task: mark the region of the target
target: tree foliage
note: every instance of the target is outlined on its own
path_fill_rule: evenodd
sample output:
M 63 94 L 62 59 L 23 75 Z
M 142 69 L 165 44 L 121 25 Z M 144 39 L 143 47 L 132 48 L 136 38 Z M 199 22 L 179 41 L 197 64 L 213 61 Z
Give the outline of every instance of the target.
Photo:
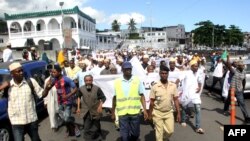
M 142 39 L 139 35 L 139 33 L 130 33 L 128 39 Z
M 112 23 L 112 30 L 118 32 L 116 31 L 120 31 L 120 23 L 115 19 Z
M 131 34 L 132 32 L 136 31 L 136 23 L 134 19 L 132 17 L 128 23 L 128 29 Z
M 229 29 L 226 29 L 225 25 L 221 25 L 217 24 L 217 25 L 208 20 L 209 21 L 202 21 L 198 23 L 194 24 L 199 27 L 197 28 L 192 31 L 193 35 L 194 44 L 199 45 L 219 47 L 225 45 L 229 45 L 227 46 L 234 45 L 241 45 L 243 42 L 243 34 L 239 28 L 233 25 L 230 26 Z
M 240 45 L 240 47 L 243 43 L 244 39 L 244 35 L 239 28 L 234 25 L 230 25 L 229 29 L 226 30 L 225 43 L 227 45 Z

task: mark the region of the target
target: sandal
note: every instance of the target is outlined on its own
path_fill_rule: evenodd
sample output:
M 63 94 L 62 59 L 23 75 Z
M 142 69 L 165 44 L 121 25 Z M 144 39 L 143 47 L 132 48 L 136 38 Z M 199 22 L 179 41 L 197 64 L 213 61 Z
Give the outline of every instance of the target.
M 196 128 L 196 133 L 203 134 L 204 134 L 204 130 L 202 128 L 198 128 L 197 130 Z
M 181 125 L 182 127 L 186 127 L 187 126 L 185 122 L 182 122 Z

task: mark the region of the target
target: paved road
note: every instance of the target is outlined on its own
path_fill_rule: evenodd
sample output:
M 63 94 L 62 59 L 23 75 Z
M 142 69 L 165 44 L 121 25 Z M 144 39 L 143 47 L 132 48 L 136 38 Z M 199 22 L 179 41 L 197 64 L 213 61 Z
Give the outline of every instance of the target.
M 217 95 L 207 96 L 204 91 L 202 98 L 202 111 L 201 115 L 202 117 L 201 124 L 202 122 L 202 127 L 205 131 L 205 134 L 201 135 L 194 132 L 194 120 L 192 117 L 188 123 L 187 127 L 183 127 L 177 123 L 175 125 L 175 131 L 173 135 L 170 139 L 172 141 L 184 141 L 182 140 L 189 141 L 223 141 L 223 132 L 221 128 L 224 124 L 229 124 L 230 116 L 224 116 L 222 113 L 223 104 L 220 99 Z M 65 127 L 60 128 L 58 132 L 55 133 L 51 131 L 48 118 L 46 117 L 41 119 L 39 130 L 40 135 L 42 140 L 45 141 L 84 141 L 82 136 L 78 138 L 74 137 L 65 137 Z M 106 141 L 114 141 L 118 140 L 119 136 L 119 132 L 115 130 L 114 125 L 111 121 L 109 116 L 103 116 L 101 123 L 103 131 L 106 136 Z M 141 132 L 140 141 L 154 141 L 154 133 L 152 128 L 148 122 L 142 122 L 141 127 Z M 236 124 L 244 124 L 242 114 L 238 106 L 237 108 L 236 115 Z M 80 125 L 82 125 L 82 118 L 76 116 L 76 122 Z M 246 100 L 248 110 L 250 113 L 250 99 Z M 26 140 L 29 140 L 29 137 L 27 136 Z

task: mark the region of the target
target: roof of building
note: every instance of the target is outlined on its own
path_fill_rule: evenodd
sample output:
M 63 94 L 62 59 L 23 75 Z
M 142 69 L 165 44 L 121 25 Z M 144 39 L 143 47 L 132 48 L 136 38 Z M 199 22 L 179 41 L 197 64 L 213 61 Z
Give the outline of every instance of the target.
M 23 19 L 28 18 L 43 17 L 52 16 L 61 15 L 61 13 L 63 10 L 63 14 L 65 15 L 70 14 L 78 14 L 83 17 L 94 23 L 96 23 L 95 19 L 92 18 L 86 14 L 81 11 L 78 7 L 78 6 L 73 7 L 75 8 L 69 9 L 64 9 L 61 11 L 61 10 L 46 11 L 36 12 L 27 13 L 17 14 L 12 14 L 10 15 L 6 13 L 4 13 L 5 17 L 5 20 L 10 20 Z

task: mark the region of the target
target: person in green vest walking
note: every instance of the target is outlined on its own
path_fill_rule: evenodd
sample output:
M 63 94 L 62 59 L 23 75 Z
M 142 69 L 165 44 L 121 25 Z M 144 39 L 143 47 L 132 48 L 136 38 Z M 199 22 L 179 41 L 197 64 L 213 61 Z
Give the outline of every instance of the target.
M 144 119 L 147 120 L 148 116 L 146 109 L 145 98 L 143 93 L 145 92 L 145 88 L 143 84 L 139 79 L 137 76 L 133 76 L 132 73 L 132 66 L 130 62 L 124 62 L 122 65 L 123 77 L 119 78 L 116 79 L 114 85 L 115 91 L 113 99 L 112 112 L 112 117 L 113 121 L 115 118 L 115 114 L 118 114 L 119 120 L 120 131 L 120 135 L 122 139 L 122 141 L 137 141 L 140 135 L 140 114 L 141 106 L 143 109 Z M 117 111 L 117 113 L 115 113 L 115 108 Z

